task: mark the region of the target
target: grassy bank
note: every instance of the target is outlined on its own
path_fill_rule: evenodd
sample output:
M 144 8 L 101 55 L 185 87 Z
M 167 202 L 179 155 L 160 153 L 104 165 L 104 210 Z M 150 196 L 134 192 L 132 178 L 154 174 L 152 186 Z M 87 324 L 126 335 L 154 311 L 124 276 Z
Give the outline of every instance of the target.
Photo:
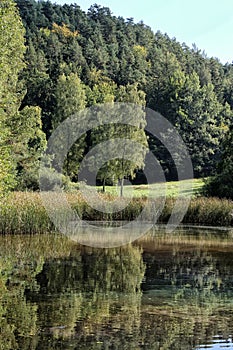
M 29 234 L 51 232 L 55 229 L 53 223 L 51 222 L 43 205 L 39 193 L 27 193 L 17 192 L 11 194 L 8 198 L 1 202 L 0 207 L 0 234 L 18 234 L 22 233 Z M 198 197 L 192 199 L 188 210 L 183 220 L 183 223 L 190 224 L 208 225 L 217 226 L 233 226 L 233 202 L 231 201 L 212 198 L 204 198 Z M 146 198 L 133 198 L 124 210 L 113 213 L 103 213 L 96 210 L 89 206 L 82 198 L 80 194 L 67 194 L 67 199 L 74 210 L 76 210 L 80 217 L 85 220 L 107 221 L 122 220 L 133 220 L 143 209 L 146 202 Z M 165 205 L 159 219 L 159 223 L 166 223 L 170 216 L 176 199 L 170 197 L 166 199 Z M 101 195 L 105 198 L 106 206 L 114 198 L 109 195 Z M 65 211 L 61 210 L 61 215 L 66 215 Z
M 189 196 L 199 192 L 204 185 L 204 179 L 200 178 L 201 179 L 197 179 L 178 181 L 172 181 L 164 183 L 159 184 L 159 183 L 149 185 L 150 193 L 155 197 L 162 196 L 166 193 L 166 197 L 173 197 L 178 195 L 178 192 L 184 196 Z M 135 185 L 129 186 L 125 185 L 124 188 L 124 197 L 132 197 L 139 198 L 148 195 L 148 185 Z M 120 186 L 106 186 L 105 189 L 107 191 L 105 192 L 115 196 L 120 194 Z M 96 188 L 100 191 L 103 189 L 100 185 Z

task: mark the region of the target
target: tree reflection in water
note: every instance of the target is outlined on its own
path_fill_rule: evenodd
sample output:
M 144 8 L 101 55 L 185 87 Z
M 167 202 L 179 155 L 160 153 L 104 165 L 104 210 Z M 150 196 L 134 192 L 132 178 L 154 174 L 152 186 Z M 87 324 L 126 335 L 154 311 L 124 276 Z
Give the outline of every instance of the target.
M 207 344 L 217 333 L 227 339 L 232 332 L 233 260 L 233 253 L 229 250 L 203 245 L 182 244 L 182 240 L 172 245 L 169 240 L 161 242 L 158 238 L 136 244 L 114 249 L 93 249 L 79 246 L 60 236 L 45 236 L 1 238 L 1 265 L 0 290 L 1 304 L 0 308 L 1 324 L 0 349 L 100 349 L 192 349 L 199 344 Z

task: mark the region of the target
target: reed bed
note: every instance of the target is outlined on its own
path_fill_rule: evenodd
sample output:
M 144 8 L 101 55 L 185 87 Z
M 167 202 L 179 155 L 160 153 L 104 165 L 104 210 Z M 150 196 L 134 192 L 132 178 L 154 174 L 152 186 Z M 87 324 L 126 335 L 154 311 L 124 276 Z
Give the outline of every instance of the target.
M 6 198 L 1 200 L 0 205 L 0 234 L 36 234 L 54 232 L 55 228 L 49 217 L 40 197 L 40 193 L 24 192 L 15 192 Z M 139 215 L 145 206 L 146 202 L 146 198 L 133 198 L 123 210 L 120 210 L 121 205 L 124 205 L 124 199 L 118 199 L 118 202 L 112 204 L 114 208 L 113 212 L 108 212 L 108 208 L 115 197 L 108 195 L 99 194 L 105 199 L 105 212 L 99 211 L 95 209 L 91 206 L 82 198 L 81 193 L 66 193 L 67 199 L 71 206 L 77 213 L 81 219 L 91 221 L 103 221 L 107 222 L 122 221 L 132 221 Z M 214 198 L 206 198 L 198 197 L 192 199 L 186 214 L 182 222 L 186 224 L 208 225 L 215 226 L 233 226 L 233 201 Z M 167 223 L 175 203 L 175 198 L 167 198 L 165 205 L 159 219 L 159 223 Z M 66 209 L 61 206 L 60 212 L 61 220 L 67 215 Z M 153 207 L 148 206 L 148 218 L 153 217 Z
M 184 218 L 183 223 L 189 223 L 201 225 L 225 226 L 233 226 L 233 201 L 225 199 L 211 198 L 199 197 L 193 199 L 190 204 L 187 212 Z

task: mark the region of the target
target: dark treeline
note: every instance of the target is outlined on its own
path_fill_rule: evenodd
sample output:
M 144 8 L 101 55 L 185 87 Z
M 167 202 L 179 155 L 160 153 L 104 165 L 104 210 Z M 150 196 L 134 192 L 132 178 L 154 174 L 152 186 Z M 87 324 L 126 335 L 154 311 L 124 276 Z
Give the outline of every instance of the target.
M 165 117 L 176 127 L 186 144 L 192 158 L 195 177 L 209 176 L 214 174 L 221 151 L 221 146 L 232 122 L 233 94 L 233 64 L 221 64 L 218 59 L 208 57 L 195 46 L 191 48 L 160 32 L 154 33 L 144 22 L 134 23 L 133 18 L 114 17 L 109 8 L 93 5 L 86 14 L 78 5 L 57 5 L 49 1 L 15 0 L 25 28 L 26 48 L 24 59 L 26 65 L 19 75 L 19 81 L 24 92 L 19 109 L 28 114 L 28 109 L 35 108 L 39 107 L 42 123 L 42 130 L 47 139 L 59 123 L 77 111 L 95 104 L 116 101 L 141 104 L 161 113 Z M 68 155 L 64 169 L 65 173 L 72 181 L 76 181 L 78 162 L 96 142 L 99 133 L 94 130 L 93 135 L 89 135 L 76 143 Z M 159 142 L 148 135 L 149 147 L 160 160 L 166 175 L 167 179 L 174 179 L 176 175 L 174 164 L 167 151 Z M 21 181 L 21 187 L 37 187 L 22 162 L 18 167 L 18 175 L 27 179 Z M 130 176 L 131 172 L 126 170 L 125 176 Z M 99 177 L 105 181 L 105 177 Z M 137 177 L 140 181 L 139 172 Z

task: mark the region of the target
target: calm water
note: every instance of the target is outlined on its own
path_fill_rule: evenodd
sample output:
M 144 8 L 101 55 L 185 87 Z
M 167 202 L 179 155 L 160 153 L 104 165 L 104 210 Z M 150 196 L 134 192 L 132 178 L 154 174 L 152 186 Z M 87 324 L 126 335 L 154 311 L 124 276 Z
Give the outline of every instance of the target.
M 93 249 L 78 245 L 59 235 L 0 237 L 1 250 L 0 267 L 1 271 L 0 284 L 0 349 L 40 350 L 47 349 L 160 349 L 233 349 L 233 233 L 228 231 L 187 228 L 178 230 L 175 234 L 168 236 L 161 231 L 152 232 L 135 244 L 115 249 Z

